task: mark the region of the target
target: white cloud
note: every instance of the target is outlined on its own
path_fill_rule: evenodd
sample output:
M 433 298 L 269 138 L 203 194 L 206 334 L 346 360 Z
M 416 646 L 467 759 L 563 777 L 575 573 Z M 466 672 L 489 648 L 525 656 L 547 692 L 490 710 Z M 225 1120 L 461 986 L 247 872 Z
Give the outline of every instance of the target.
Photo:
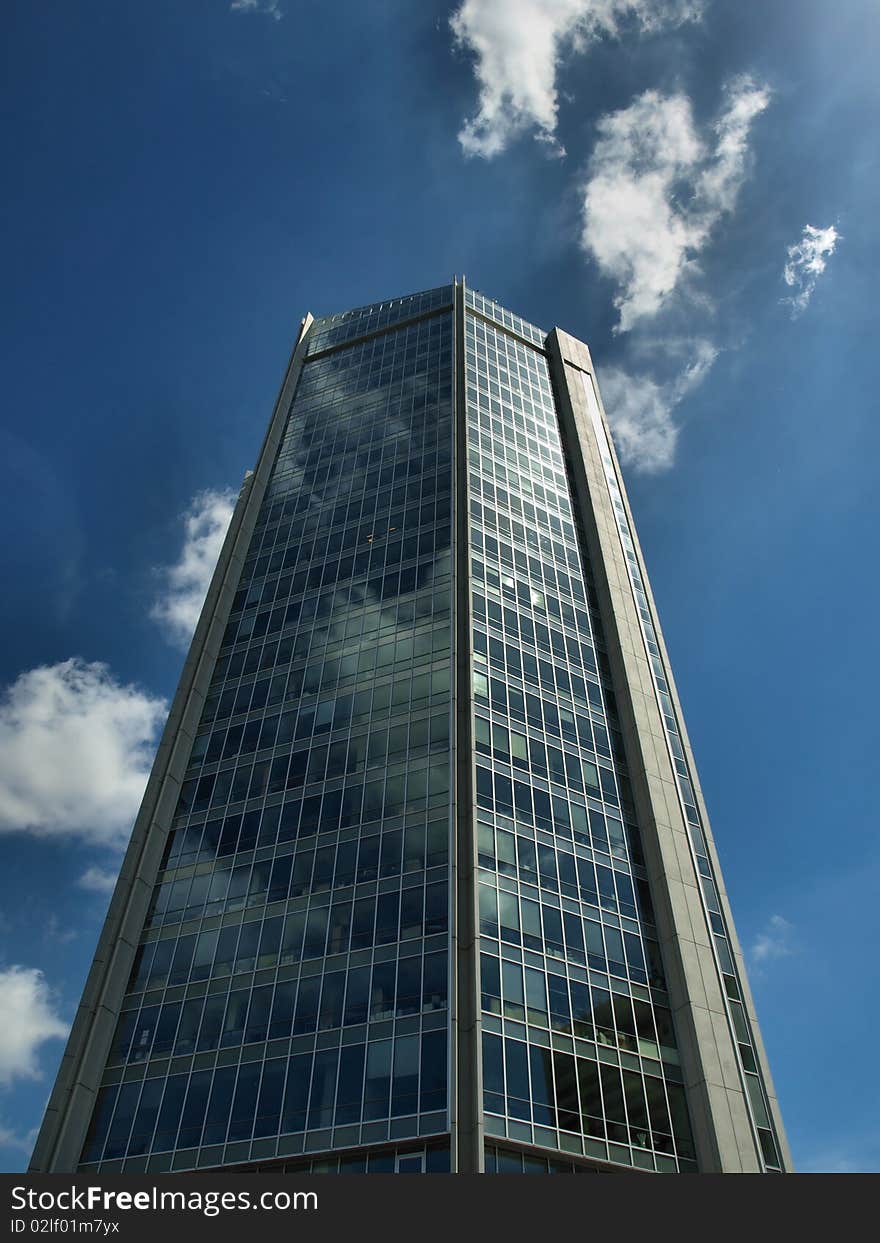
M 626 26 L 647 32 L 699 19 L 703 8 L 702 0 L 463 0 L 449 21 L 458 47 L 476 56 L 474 71 L 480 88 L 477 113 L 466 122 L 458 137 L 465 154 L 491 157 L 502 151 L 514 137 L 531 128 L 539 139 L 559 150 L 555 138 L 558 104 L 556 81 L 558 69 L 566 51 L 582 52 L 603 37 L 616 37 Z
M 38 1047 L 47 1040 L 65 1038 L 70 1028 L 56 1012 L 54 1000 L 42 972 L 36 969 L 15 965 L 0 971 L 0 1013 L 4 1016 L 0 1027 L 0 1083 L 7 1084 L 17 1078 L 39 1079 L 41 1075 L 37 1060 Z
M 603 369 L 601 380 L 603 398 L 612 428 L 616 447 L 623 463 L 642 473 L 655 473 L 670 467 L 673 462 L 679 430 L 672 420 L 672 402 L 664 387 L 646 375 L 634 376 L 616 368 Z
M 865 1132 L 845 1136 L 840 1141 L 833 1139 L 824 1147 L 812 1150 L 798 1162 L 798 1172 L 804 1174 L 837 1174 L 874 1173 L 880 1170 L 878 1155 L 880 1139 L 875 1127 Z
M 676 377 L 666 382 L 659 382 L 646 374 L 632 375 L 619 368 L 602 369 L 601 390 L 617 450 L 623 463 L 644 474 L 656 473 L 672 467 L 680 428 L 673 419 L 673 411 L 683 398 L 702 382 L 717 357 L 718 350 L 707 340 L 697 340 L 689 343 L 690 359 Z
M 790 956 L 795 952 L 794 941 L 794 926 L 780 915 L 774 914 L 770 918 L 765 929 L 755 937 L 751 950 L 751 957 L 755 963 L 764 963 Z
M 43 929 L 43 940 L 48 943 L 67 944 L 76 939 L 79 935 L 80 929 L 72 927 L 64 927 L 57 915 L 53 912 L 48 918 Z
M 196 495 L 183 516 L 184 530 L 183 548 L 176 563 L 159 571 L 163 586 L 161 594 L 151 609 L 151 616 L 162 623 L 172 641 L 183 647 L 188 646 L 196 626 L 210 581 L 215 568 L 236 500 L 235 494 L 229 490 L 207 490 Z
M 708 143 L 696 130 L 689 98 L 681 94 L 665 96 L 652 89 L 635 98 L 627 108 L 605 116 L 598 122 L 599 137 L 590 161 L 584 187 L 582 246 L 594 258 L 601 272 L 619 285 L 614 301 L 620 313 L 618 331 L 627 331 L 641 318 L 655 316 L 686 275 L 695 271 L 695 262 L 722 216 L 732 211 L 749 165 L 748 137 L 752 121 L 769 105 L 769 90 L 742 76 L 726 86 L 724 105 Z
M 784 303 L 792 307 L 792 318 L 796 318 L 807 306 L 814 291 L 819 277 L 825 271 L 828 259 L 833 255 L 840 235 L 833 225 L 820 229 L 808 224 L 804 228 L 801 239 L 786 249 L 788 257 L 783 273 L 784 282 L 795 291 L 790 298 L 781 299 Z
M 278 0 L 232 0 L 230 7 L 230 12 L 251 13 L 262 13 L 276 21 L 280 21 L 283 14 Z
M 77 880 L 77 885 L 81 888 L 93 892 L 110 894 L 114 890 L 118 877 L 118 871 L 104 869 L 93 866 L 87 869 Z
M 0 1147 L 10 1148 L 22 1151 L 29 1154 L 33 1151 L 34 1144 L 37 1136 L 38 1128 L 33 1128 L 23 1136 L 0 1122 Z
M 44 666 L 22 673 L 0 696 L 0 831 L 28 831 L 40 836 L 78 835 L 93 841 L 117 844 L 126 837 L 140 802 L 152 762 L 158 732 L 167 712 L 167 704 L 134 686 L 119 683 L 104 664 L 73 658 L 52 666 Z

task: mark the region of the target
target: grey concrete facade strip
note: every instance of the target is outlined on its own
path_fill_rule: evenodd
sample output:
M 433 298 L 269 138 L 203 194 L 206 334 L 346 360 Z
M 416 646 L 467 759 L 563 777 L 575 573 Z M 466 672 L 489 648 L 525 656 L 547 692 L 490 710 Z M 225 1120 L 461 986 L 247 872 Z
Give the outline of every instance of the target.
M 296 383 L 305 358 L 305 338 L 313 317 L 308 314 L 301 324 L 254 472 L 246 478 L 241 489 L 172 703 L 87 980 L 29 1166 L 30 1172 L 73 1172 L 77 1166 L 157 875 L 182 781 L 247 551 L 283 432 Z
M 730 1067 L 738 1057 L 728 1023 L 714 1024 L 711 1017 L 725 1015 L 725 1004 L 703 907 L 701 888 L 692 852 L 685 848 L 687 830 L 634 597 L 585 394 L 577 376 L 581 372 L 594 373 L 587 346 L 557 329 L 548 338 L 548 352 L 574 489 L 595 582 L 647 866 L 681 1056 L 700 1169 L 707 1172 L 757 1171 L 762 1169 L 742 1083 L 729 1087 Z
M 454 456 L 455 622 L 454 763 L 455 811 L 452 889 L 455 903 L 453 934 L 454 1007 L 452 1011 L 454 1104 L 452 1131 L 452 1171 L 460 1173 L 481 1173 L 484 1169 L 477 873 L 477 854 L 474 809 L 474 751 L 472 733 L 472 686 L 468 464 L 468 435 L 465 362 L 465 288 L 463 279 L 455 284 L 454 341 Z

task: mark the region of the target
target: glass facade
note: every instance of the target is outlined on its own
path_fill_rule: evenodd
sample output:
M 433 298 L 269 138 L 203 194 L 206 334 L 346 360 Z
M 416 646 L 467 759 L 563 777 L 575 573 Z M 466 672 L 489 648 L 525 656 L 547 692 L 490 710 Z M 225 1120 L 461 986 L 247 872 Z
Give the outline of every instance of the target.
M 310 1172 L 440 1172 L 462 1169 L 456 1122 L 462 1093 L 473 1090 L 479 1133 L 477 1167 L 489 1172 L 692 1171 L 713 1167 L 695 1144 L 693 1056 L 670 993 L 643 837 L 630 784 L 633 753 L 625 742 L 606 630 L 571 474 L 546 333 L 460 283 L 306 323 L 274 421 L 281 428 L 261 487 L 244 504 L 250 520 L 228 604 L 205 606 L 221 627 L 176 785 L 174 816 L 144 833 L 165 840 L 148 909 L 123 928 L 135 954 L 111 1003 L 103 1070 L 81 1122 L 72 1168 L 105 1173 L 226 1168 Z M 726 993 L 731 1034 L 747 1078 L 751 1124 L 764 1168 L 781 1168 L 756 1052 L 708 862 L 695 855 Z M 460 1067 L 456 1009 L 461 1001 L 458 872 L 463 817 L 474 865 L 476 1065 Z M 608 444 L 600 444 L 615 512 L 623 513 Z M 691 789 L 678 735 L 669 739 L 684 795 Z M 620 526 L 622 564 L 639 569 L 625 523 Z M 686 806 L 695 844 L 705 841 L 698 814 Z M 473 741 L 468 765 L 456 751 L 462 736 Z
M 694 1169 L 694 1150 L 652 910 L 602 636 L 578 539 L 546 357 L 538 350 L 474 315 L 467 316 L 466 341 L 477 822 L 478 826 L 484 1105 L 487 1133 L 649 1169 Z
M 452 311 L 351 344 L 375 328 L 452 301 L 448 289 L 316 326 L 229 618 L 113 1044 L 82 1163 L 85 1168 L 107 1171 L 189 1169 L 447 1132 L 450 786 Z

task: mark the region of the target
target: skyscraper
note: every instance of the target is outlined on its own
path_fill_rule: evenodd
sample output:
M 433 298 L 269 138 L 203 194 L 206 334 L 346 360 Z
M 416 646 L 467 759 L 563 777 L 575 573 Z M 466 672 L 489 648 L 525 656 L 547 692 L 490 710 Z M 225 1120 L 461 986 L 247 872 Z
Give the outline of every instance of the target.
M 753 1171 L 789 1169 L 786 1144 L 683 720 L 587 347 L 558 329 L 548 335 L 459 282 L 302 325 L 255 471 L 246 478 L 185 666 L 33 1159 L 32 1170 L 123 1172 L 230 1168 L 347 1171 Z

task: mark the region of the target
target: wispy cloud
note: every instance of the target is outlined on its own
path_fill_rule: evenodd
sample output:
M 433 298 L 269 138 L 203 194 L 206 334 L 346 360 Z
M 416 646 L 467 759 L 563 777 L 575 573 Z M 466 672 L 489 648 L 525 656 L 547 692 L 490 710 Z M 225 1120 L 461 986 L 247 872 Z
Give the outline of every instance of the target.
M 618 334 L 640 328 L 640 337 L 622 364 L 601 370 L 602 390 L 622 459 L 639 472 L 659 472 L 673 465 L 680 426 L 673 411 L 702 382 L 720 351 L 692 321 L 695 307 L 703 317 L 713 302 L 698 282 L 701 260 L 724 217 L 732 213 L 750 168 L 752 126 L 771 101 L 768 87 L 744 74 L 727 82 L 715 121 L 697 126 L 688 95 L 647 90 L 626 107 L 597 121 L 597 140 L 581 184 L 582 249 L 614 284 Z M 472 55 L 479 92 L 479 105 L 458 136 L 465 154 L 489 158 L 503 151 L 516 136 L 529 132 L 557 154 L 564 154 L 557 139 L 559 69 L 567 56 L 586 52 L 599 40 L 668 29 L 702 19 L 704 0 L 462 0 L 449 20 L 458 48 Z M 645 363 L 645 347 L 656 345 L 660 312 L 670 312 L 688 346 L 686 356 Z M 660 330 L 665 338 L 671 323 L 666 315 Z M 670 376 L 670 360 L 679 366 Z
M 118 876 L 118 871 L 91 866 L 77 880 L 78 887 L 93 892 L 108 894 L 112 892 L 115 887 Z
M 0 1148 L 5 1147 L 30 1154 L 33 1149 L 38 1130 L 36 1126 L 23 1135 L 19 1133 L 0 1122 Z
M 40 1046 L 48 1040 L 66 1038 L 69 1029 L 56 1010 L 55 1001 L 42 972 L 34 968 L 15 965 L 0 971 L 0 1013 L 4 1016 L 0 1027 L 0 1083 L 6 1085 L 18 1078 L 37 1079 L 41 1077 L 37 1056 Z
M 834 254 L 840 235 L 834 225 L 821 229 L 808 224 L 804 228 L 801 239 L 787 248 L 787 260 L 783 272 L 783 278 L 787 286 L 793 290 L 792 297 L 781 299 L 783 303 L 791 306 L 792 319 L 806 310 L 819 278 L 825 271 L 828 259 Z
M 845 1174 L 877 1172 L 880 1168 L 880 1135 L 876 1128 L 867 1133 L 851 1135 L 838 1142 L 833 1140 L 824 1147 L 812 1150 L 803 1160 L 798 1162 L 798 1171 L 805 1174 L 814 1173 Z
M 53 912 L 44 923 L 42 937 L 43 941 L 49 944 L 56 944 L 65 945 L 77 939 L 81 931 L 76 927 L 64 926 L 58 916 Z
M 182 647 L 188 646 L 196 626 L 210 581 L 214 571 L 235 504 L 235 494 L 230 490 L 207 490 L 196 495 L 182 518 L 184 527 L 184 540 L 179 558 L 174 564 L 156 571 L 162 584 L 161 591 L 151 610 L 151 616 L 161 623 L 171 641 Z
M 712 302 L 698 284 L 700 259 L 723 217 L 733 211 L 750 163 L 749 133 L 754 119 L 769 105 L 769 90 L 744 75 L 727 84 L 716 122 L 702 131 L 695 124 L 691 102 L 685 94 L 664 95 L 652 89 L 635 98 L 628 107 L 599 119 L 597 140 L 583 186 L 583 248 L 616 287 L 614 303 L 619 313 L 617 333 L 637 331 L 628 352 L 634 362 L 601 369 L 602 392 L 622 462 L 641 473 L 657 473 L 673 466 L 680 429 L 675 408 L 703 382 L 721 350 L 692 326 L 697 307 L 703 320 Z M 669 315 L 685 332 L 676 342 L 668 340 Z
M 616 37 L 627 31 L 650 32 L 700 19 L 703 8 L 702 0 L 463 0 L 449 21 L 457 46 L 475 57 L 474 71 L 479 87 L 478 109 L 458 134 L 464 154 L 489 158 L 501 152 L 517 136 L 528 131 L 560 154 L 556 136 L 558 105 L 557 72 L 566 53 L 582 53 L 602 37 Z
M 98 842 L 118 844 L 128 833 L 145 788 L 160 727 L 167 713 L 167 704 L 132 685 L 119 683 L 104 664 L 73 659 L 23 672 L 0 696 L 0 831 L 27 831 L 40 836 L 76 835 Z
M 615 444 L 623 463 L 644 474 L 657 473 L 672 467 L 680 428 L 673 418 L 673 412 L 682 399 L 702 382 L 718 355 L 718 349 L 708 340 L 697 339 L 689 343 L 690 358 L 671 380 L 661 382 L 644 372 L 632 374 L 620 368 L 603 369 L 600 378 L 602 394 L 614 436 Z
M 865 1172 L 846 1150 L 839 1148 L 828 1148 L 812 1155 L 803 1163 L 798 1166 L 798 1172 L 805 1174 L 815 1173 L 845 1174 Z
M 764 964 L 793 955 L 795 951 L 794 934 L 794 925 L 780 915 L 774 914 L 769 919 L 764 929 L 754 939 L 751 949 L 751 958 L 755 964 Z
M 739 77 L 726 86 L 722 110 L 707 137 L 697 131 L 689 98 L 682 94 L 664 95 L 652 89 L 635 98 L 628 107 L 599 119 L 598 136 L 583 189 L 583 246 L 602 272 L 618 285 L 614 301 L 620 315 L 618 331 L 629 331 L 638 320 L 655 316 L 687 276 L 695 274 L 697 260 L 722 217 L 732 211 L 749 166 L 749 134 L 753 120 L 769 105 L 769 90 L 748 77 Z
M 283 15 L 279 0 L 232 0 L 230 7 L 230 12 L 249 13 L 261 13 L 279 22 Z

